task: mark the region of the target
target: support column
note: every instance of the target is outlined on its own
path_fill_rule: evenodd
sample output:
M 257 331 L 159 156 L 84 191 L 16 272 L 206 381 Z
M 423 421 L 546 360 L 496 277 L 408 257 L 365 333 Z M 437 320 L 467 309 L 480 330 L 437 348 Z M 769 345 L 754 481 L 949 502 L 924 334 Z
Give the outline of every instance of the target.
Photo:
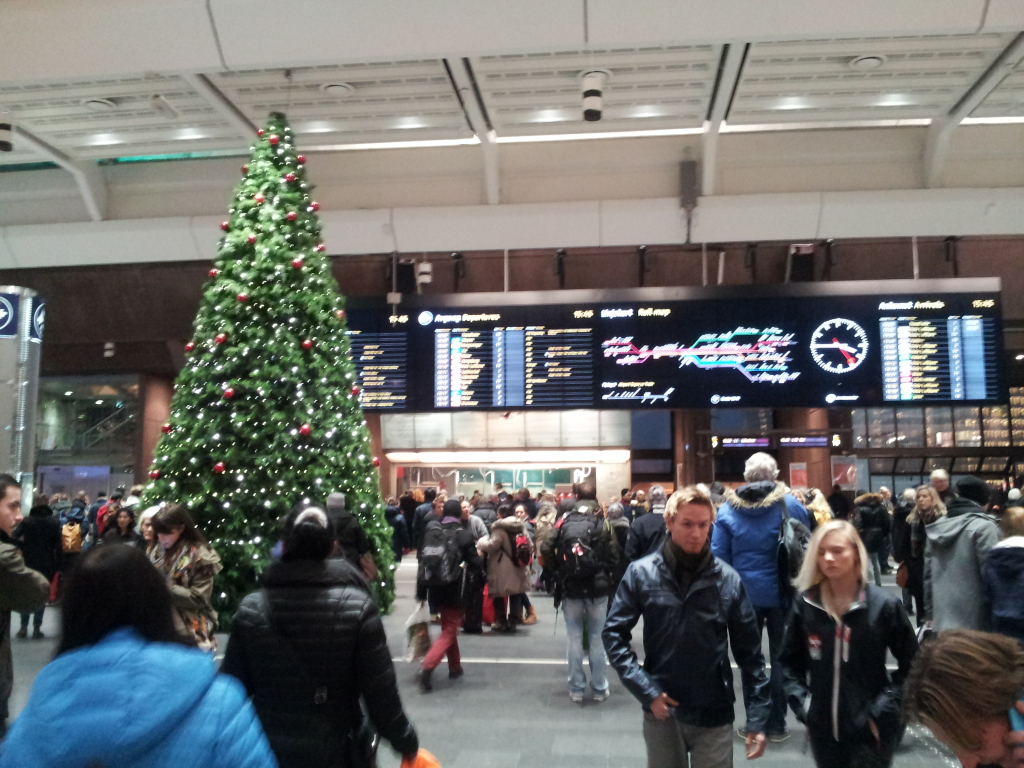
M 162 427 L 169 421 L 171 401 L 174 387 L 174 378 L 150 374 L 142 374 L 140 378 L 139 397 L 139 410 L 141 414 L 141 427 L 137 444 L 134 469 L 135 483 L 140 484 L 147 482 L 149 478 L 149 469 L 152 462 L 154 450 L 159 439 L 162 435 Z
M 817 487 L 827 494 L 831 488 L 830 447 L 822 448 L 779 448 L 778 453 L 778 461 L 780 470 L 779 479 L 789 485 L 789 465 L 793 462 L 805 462 L 807 466 L 808 483 L 812 487 Z M 827 433 L 829 428 L 828 410 L 824 408 L 808 409 L 794 409 L 779 409 L 775 411 L 775 424 L 778 429 L 805 432 L 816 432 Z
M 370 433 L 372 455 L 379 458 L 378 477 L 384 499 L 392 495 L 397 495 L 395 491 L 393 474 L 391 470 L 391 464 L 385 456 L 382 445 L 381 414 L 376 412 L 364 412 L 364 418 Z
M 699 482 L 708 483 L 712 482 L 713 462 L 708 434 L 698 434 L 698 432 L 708 433 L 711 426 L 710 412 L 706 409 L 676 409 L 672 411 L 673 421 L 673 453 L 675 465 L 675 479 L 677 486 L 692 485 Z

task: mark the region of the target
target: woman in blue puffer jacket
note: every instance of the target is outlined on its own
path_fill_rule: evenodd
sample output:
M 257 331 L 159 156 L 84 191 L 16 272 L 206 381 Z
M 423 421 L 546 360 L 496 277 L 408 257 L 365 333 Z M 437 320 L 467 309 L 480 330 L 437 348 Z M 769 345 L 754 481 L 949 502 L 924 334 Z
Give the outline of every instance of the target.
M 132 547 L 98 547 L 84 554 L 67 586 L 63 606 L 63 635 L 57 657 L 38 674 L 27 705 L 0 746 L 0 768 L 31 768 L 107 766 L 122 768 L 178 768 L 197 765 L 206 768 L 276 768 L 277 764 L 244 688 L 233 678 L 218 674 L 208 653 L 185 646 L 174 628 L 170 595 L 162 576 L 139 550 Z

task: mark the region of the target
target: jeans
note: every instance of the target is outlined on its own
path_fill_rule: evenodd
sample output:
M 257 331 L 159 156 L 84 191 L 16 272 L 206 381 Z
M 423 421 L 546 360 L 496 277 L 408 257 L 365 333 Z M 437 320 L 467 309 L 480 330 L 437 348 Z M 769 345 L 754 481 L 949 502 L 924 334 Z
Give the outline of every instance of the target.
M 877 551 L 872 552 L 868 552 L 868 557 L 874 575 L 875 585 L 881 587 L 881 553 Z
M 441 622 L 441 633 L 431 646 L 423 660 L 422 666 L 423 670 L 432 670 L 439 666 L 442 658 L 447 654 L 449 672 L 450 674 L 461 669 L 461 660 L 458 642 L 458 631 L 461 625 L 465 611 L 462 607 L 440 606 Z
M 585 692 L 587 682 L 583 668 L 583 626 L 585 615 L 589 637 L 589 661 L 591 676 L 591 687 L 594 692 L 603 692 L 608 690 L 609 684 L 605 674 L 606 658 L 601 635 L 607 612 L 607 597 L 581 599 L 565 599 L 562 604 L 566 623 L 568 643 L 567 656 L 569 671 L 569 683 L 570 693 L 581 694 Z
M 690 768 L 733 768 L 733 726 L 702 727 L 680 722 L 671 717 L 659 721 L 649 712 L 644 712 L 643 732 L 647 749 L 647 768 L 684 768 L 689 760 Z
M 754 607 L 760 634 L 767 625 L 771 671 L 769 679 L 770 711 L 766 729 L 769 735 L 782 734 L 786 729 L 786 699 L 783 684 L 783 671 L 779 660 L 782 650 L 787 609 L 780 607 Z M 750 692 L 748 686 L 743 683 L 743 696 L 745 705 L 749 710 Z
M 45 609 L 45 605 L 33 614 L 25 613 L 20 613 L 21 621 L 21 627 L 25 630 L 28 626 L 30 614 L 33 618 L 33 627 L 38 630 L 41 626 Z

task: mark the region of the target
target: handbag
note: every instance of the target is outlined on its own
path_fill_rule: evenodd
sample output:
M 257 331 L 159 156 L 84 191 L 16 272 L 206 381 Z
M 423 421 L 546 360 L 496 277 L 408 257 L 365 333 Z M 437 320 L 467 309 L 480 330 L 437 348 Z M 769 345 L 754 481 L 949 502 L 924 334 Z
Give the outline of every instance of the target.
M 906 588 L 909 581 L 910 572 L 907 563 L 900 563 L 898 566 L 895 578 L 896 584 L 901 588 Z
M 777 573 L 780 589 L 783 595 L 791 595 L 794 591 L 793 580 L 799 575 L 811 536 L 810 530 L 801 522 L 789 516 L 783 499 L 781 503 L 782 520 L 779 529 L 777 551 Z
M 379 576 L 379 571 L 370 552 L 366 552 L 361 555 L 359 561 L 360 570 L 368 582 L 375 582 Z

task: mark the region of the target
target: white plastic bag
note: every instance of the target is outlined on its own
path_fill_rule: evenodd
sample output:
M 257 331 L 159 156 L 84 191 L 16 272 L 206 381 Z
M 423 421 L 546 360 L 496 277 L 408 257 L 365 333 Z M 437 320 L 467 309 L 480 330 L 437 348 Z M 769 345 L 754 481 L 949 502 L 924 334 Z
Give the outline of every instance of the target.
M 429 649 L 430 645 L 429 630 L 430 614 L 425 601 L 419 603 L 417 607 L 407 620 L 405 624 L 407 632 L 407 652 L 404 658 L 406 662 L 414 662 L 424 657 Z

